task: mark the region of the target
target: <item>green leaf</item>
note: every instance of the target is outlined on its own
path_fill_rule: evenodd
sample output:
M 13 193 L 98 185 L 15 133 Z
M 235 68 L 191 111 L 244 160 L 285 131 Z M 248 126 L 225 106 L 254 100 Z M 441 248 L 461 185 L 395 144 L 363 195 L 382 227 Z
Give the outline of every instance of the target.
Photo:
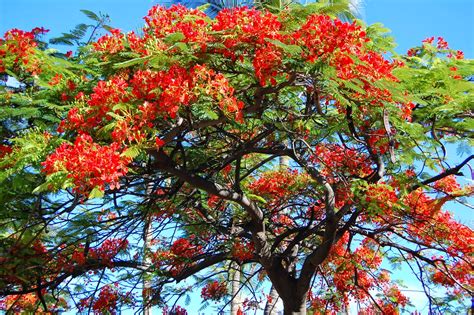
M 302 50 L 300 46 L 294 45 L 288 45 L 278 40 L 275 40 L 266 38 L 265 40 L 268 42 L 269 42 L 280 48 L 281 48 L 286 52 L 292 55 L 297 55 L 301 54 Z
M 252 200 L 258 201 L 262 203 L 266 204 L 267 202 L 263 197 L 253 194 L 247 194 L 248 198 Z
M 113 112 L 108 112 L 107 115 L 110 116 L 115 119 L 119 121 L 124 119 L 124 117 Z
M 366 95 L 366 91 L 362 88 L 353 82 L 349 81 L 343 81 L 343 83 L 345 86 L 347 88 L 364 95 L 365 93 Z
M 88 197 L 88 199 L 101 198 L 104 196 L 104 191 L 100 189 L 97 186 L 93 188 Z
M 41 192 L 47 191 L 50 184 L 51 183 L 46 182 L 42 184 L 35 188 L 32 192 L 33 194 L 37 194 Z
M 117 103 L 119 104 L 114 105 L 112 109 L 113 112 L 115 112 L 119 110 L 124 111 L 126 111 L 128 109 L 127 104 L 121 103 Z
M 101 22 L 101 20 L 99 16 L 93 12 L 89 10 L 81 9 L 83 10 L 79 10 L 89 18 L 95 21 L 100 22 Z
M 186 43 L 182 42 L 178 42 L 176 43 L 171 47 L 174 47 L 179 48 L 182 52 L 183 50 L 183 52 L 188 50 L 189 48 L 189 47 Z
M 185 37 L 183 33 L 179 32 L 175 32 L 175 33 L 170 34 L 164 38 L 164 42 L 169 44 L 178 42 L 184 39 L 185 39 Z
M 201 5 L 196 8 L 198 10 L 203 12 L 208 9 L 211 5 L 211 3 L 208 3 Z
M 105 30 L 110 31 L 114 28 L 108 25 L 105 24 L 101 26 L 105 29 Z
M 72 35 L 79 39 L 85 36 L 86 32 L 89 27 L 90 26 L 83 23 L 80 24 L 76 25 L 76 27 L 71 32 Z
M 190 295 L 186 295 L 185 301 L 185 305 L 187 306 L 191 303 L 191 299 Z
M 366 32 L 368 36 L 379 36 L 382 34 L 390 33 L 391 31 L 391 30 L 387 28 L 381 23 L 375 23 L 367 27 Z
M 128 148 L 120 155 L 124 157 L 134 158 L 140 154 L 140 151 L 139 147 L 135 146 L 132 146 Z
M 147 60 L 150 59 L 150 56 L 146 56 L 146 57 L 135 58 L 133 59 L 118 63 L 117 63 L 112 66 L 116 69 L 124 68 L 128 67 L 142 63 Z

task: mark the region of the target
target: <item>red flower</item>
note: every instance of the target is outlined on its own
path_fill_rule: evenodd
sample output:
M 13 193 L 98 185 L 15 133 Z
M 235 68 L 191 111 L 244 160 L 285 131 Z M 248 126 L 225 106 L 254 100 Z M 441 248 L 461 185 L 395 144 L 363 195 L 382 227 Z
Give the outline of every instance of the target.
M 229 49 L 229 53 L 234 47 L 245 43 L 258 45 L 266 44 L 266 39 L 277 39 L 281 37 L 280 31 L 281 25 L 277 16 L 267 11 L 260 11 L 253 8 L 242 7 L 238 8 L 226 9 L 220 11 L 215 18 L 215 22 L 212 27 L 213 30 L 221 32 L 225 38 L 224 45 Z
M 75 144 L 64 143 L 42 163 L 44 167 L 42 171 L 48 175 L 60 171 L 66 171 L 68 178 L 72 179 L 75 186 L 74 190 L 80 194 L 85 194 L 95 187 L 104 190 L 106 185 L 109 185 L 111 189 L 120 188 L 119 179 L 128 172 L 126 165 L 131 161 L 129 159 L 120 155 L 118 143 L 114 143 L 109 146 L 101 146 L 93 141 L 89 135 L 81 134 L 76 139 Z
M 36 27 L 34 28 L 33 28 L 31 32 L 35 35 L 43 35 L 49 32 L 49 29 L 45 29 L 44 27 Z
M 194 257 L 202 253 L 202 246 L 192 244 L 189 239 L 185 238 L 180 238 L 175 241 L 172 245 L 170 249 L 170 252 L 175 255 L 179 258 L 184 258 L 189 259 Z
M 164 141 L 161 139 L 157 137 L 155 141 L 156 143 L 156 147 L 159 148 L 163 147 L 165 145 L 165 141 Z
M 240 243 L 243 241 L 237 239 L 233 246 L 232 251 L 232 256 L 236 259 L 241 262 L 249 260 L 254 258 L 254 247 L 253 243 L 248 242 L 244 243 Z
M 109 31 L 112 35 L 105 35 L 99 38 L 97 42 L 93 43 L 94 50 L 113 54 L 122 51 L 124 48 L 123 43 L 124 36 L 119 29 L 110 29 Z
M 438 40 L 437 47 L 439 49 L 449 49 L 448 44 L 442 37 L 438 37 L 437 40 Z
M 435 38 L 433 37 L 435 36 L 431 37 L 430 37 L 423 40 L 422 43 L 428 44 L 432 44 Z
M 11 147 L 11 146 L 4 145 L 0 144 L 0 159 L 9 154 L 13 151 Z
M 198 47 L 205 48 L 210 39 L 208 32 L 208 23 L 205 14 L 201 11 L 194 9 L 189 9 L 181 5 L 174 5 L 169 8 L 166 8 L 162 6 L 155 6 L 150 9 L 147 16 L 145 17 L 146 25 L 143 30 L 145 34 L 145 40 L 152 39 L 156 45 L 156 39 L 161 39 L 172 33 L 180 33 L 184 35 L 184 42 L 194 42 L 198 44 Z M 160 42 L 157 44 L 163 48 L 167 47 L 166 43 Z M 136 45 L 138 41 L 134 41 L 135 44 L 134 50 L 137 50 L 137 46 L 144 45 L 142 44 Z
M 202 288 L 201 293 L 201 297 L 206 300 L 208 299 L 216 301 L 218 301 L 224 297 L 227 293 L 227 287 L 225 283 L 216 281 L 214 281 L 206 284 L 206 286 Z
M 0 44 L 5 48 L 0 50 L 0 57 L 11 56 L 13 61 L 12 63 L 4 64 L 4 60 L 0 65 L 0 70 L 4 71 L 7 65 L 17 68 L 19 67 L 33 74 L 38 74 L 41 70 L 39 67 L 39 60 L 34 55 L 34 50 L 37 46 L 36 35 L 48 32 L 43 28 L 34 28 L 32 31 L 28 32 L 17 29 L 11 29 L 4 34 L 4 41 L 0 39 Z

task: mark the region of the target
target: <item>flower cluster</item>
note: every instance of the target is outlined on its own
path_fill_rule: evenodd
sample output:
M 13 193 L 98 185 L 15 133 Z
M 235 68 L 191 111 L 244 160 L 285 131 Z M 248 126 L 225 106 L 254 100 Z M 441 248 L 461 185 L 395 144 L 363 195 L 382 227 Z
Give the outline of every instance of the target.
M 100 247 L 94 248 L 89 248 L 87 254 L 84 251 L 84 247 L 81 246 L 72 253 L 70 261 L 75 264 L 82 265 L 86 264 L 86 259 L 99 260 L 104 264 L 113 267 L 112 259 L 116 257 L 119 253 L 123 252 L 127 249 L 128 245 L 128 240 L 124 239 L 107 239 L 102 243 Z
M 282 64 L 283 54 L 281 50 L 276 48 L 275 45 L 268 43 L 255 51 L 255 57 L 253 60 L 253 64 L 255 71 L 255 75 L 259 81 L 261 86 L 267 85 L 267 79 L 273 87 L 278 83 L 277 82 L 276 78 L 279 74 L 278 67 Z
M 169 265 L 169 271 L 172 276 L 176 276 L 180 274 L 182 270 L 189 266 L 193 264 L 192 260 L 203 253 L 203 249 L 201 245 L 195 244 L 192 239 L 184 238 L 180 238 L 173 242 L 169 250 L 159 250 L 154 253 L 152 257 L 153 262 L 158 266 L 162 266 Z
M 208 29 L 207 30 L 208 21 L 207 17 L 202 11 L 195 9 L 189 9 L 181 5 L 174 5 L 167 9 L 167 8 L 160 6 L 155 6 L 151 8 L 145 18 L 146 26 L 144 29 L 145 36 L 149 36 L 154 39 L 161 39 L 166 38 L 169 34 L 180 33 L 184 35 L 184 42 L 192 42 L 205 43 L 209 40 Z
M 263 197 L 271 202 L 277 202 L 294 194 L 298 185 L 305 180 L 304 176 L 296 170 L 288 169 L 266 172 L 262 173 L 260 177 L 249 185 L 249 188 L 253 193 Z
M 201 293 L 201 297 L 206 300 L 211 300 L 218 301 L 224 297 L 227 293 L 227 288 L 226 283 L 222 282 L 214 281 L 210 282 L 209 282 L 202 288 Z
M 461 188 L 460 184 L 456 181 L 456 177 L 453 175 L 451 175 L 439 180 L 434 183 L 433 188 L 438 191 L 441 192 L 448 194 L 452 194 L 462 189 Z
M 260 11 L 253 8 L 242 7 L 238 8 L 226 9 L 220 11 L 216 17 L 212 29 L 221 33 L 225 39 L 224 44 L 228 49 L 232 49 L 243 43 L 258 44 L 265 44 L 267 39 L 276 39 L 280 37 L 281 24 L 278 20 L 277 16 L 267 11 Z
M 37 45 L 36 36 L 47 33 L 49 30 L 37 27 L 29 32 L 17 29 L 11 29 L 4 34 L 4 39 L 0 39 L 0 73 L 4 73 L 7 67 L 19 67 L 33 74 L 38 74 L 41 70 L 39 67 L 39 61 L 34 55 L 34 50 Z
M 387 130 L 383 128 L 379 128 L 375 129 L 366 131 L 368 135 L 367 138 L 367 143 L 371 150 L 377 153 L 385 154 L 389 151 L 391 144 L 395 149 L 399 147 L 399 143 L 395 141 L 391 142 L 388 136 Z
M 206 95 L 217 101 L 221 110 L 225 113 L 235 115 L 236 120 L 242 122 L 242 110 L 244 105 L 242 101 L 238 101 L 234 96 L 234 88 L 230 86 L 228 80 L 224 75 L 206 67 L 202 65 L 197 65 L 192 68 L 191 72 L 193 80 L 193 87 L 194 85 L 193 93 L 196 95 Z
M 295 41 L 301 41 L 307 49 L 304 55 L 307 60 L 312 62 L 332 56 L 336 50 L 343 54 L 337 55 L 338 60 L 333 63 L 337 64 L 343 58 L 351 57 L 349 55 L 358 55 L 362 49 L 363 43 L 369 41 L 361 27 L 353 23 L 344 23 L 337 19 L 333 20 L 328 15 L 316 15 L 308 16 L 306 22 L 294 35 Z M 351 61 L 346 61 L 341 64 L 351 64 Z
M 21 312 L 29 311 L 33 312 L 37 309 L 39 301 L 38 296 L 34 293 L 28 293 L 30 294 L 16 295 L 12 295 L 8 296 L 0 301 L 0 310 L 6 311 Z
M 58 131 L 72 130 L 79 131 L 88 131 L 99 126 L 103 123 L 111 120 L 111 116 L 107 115 L 116 104 L 130 101 L 127 92 L 128 84 L 121 76 L 114 76 L 107 81 L 99 81 L 97 85 L 94 87 L 93 92 L 90 96 L 86 107 L 74 107 L 70 110 L 66 119 L 61 122 Z
M 179 258 L 190 259 L 202 253 L 202 246 L 198 245 L 194 245 L 189 239 L 185 238 L 180 238 L 175 241 L 171 246 L 170 251 L 171 253 Z
M 170 310 L 167 305 L 163 308 L 162 315 L 188 315 L 188 313 L 185 308 L 182 307 L 178 305 L 176 305 Z
M 427 38 L 422 41 L 422 46 L 411 48 L 407 51 L 407 56 L 411 57 L 420 56 L 426 53 L 433 53 L 432 49 L 436 49 L 435 53 L 440 53 L 438 54 L 444 55 L 448 58 L 459 59 L 457 60 L 464 59 L 464 53 L 459 50 L 455 51 L 450 49 L 448 44 L 443 37 L 438 37 L 437 40 L 436 46 L 434 45 L 435 39 L 434 36 Z
M 459 260 L 453 264 L 452 263 L 447 270 L 440 261 L 437 262 L 436 267 L 433 271 L 432 276 L 432 281 L 435 283 L 440 284 L 448 288 L 455 288 L 453 291 L 454 293 L 459 292 L 459 288 L 456 288 L 457 283 L 461 283 L 470 286 L 470 287 L 474 285 L 474 278 L 472 275 L 472 267 L 474 263 L 474 258 L 467 256 L 468 258 L 463 260 Z
M 384 184 L 380 183 L 381 184 L 372 184 L 367 187 L 365 194 L 365 201 L 367 205 L 369 212 L 382 213 L 386 215 L 393 213 L 393 207 L 396 206 L 399 201 L 395 190 L 389 185 Z
M 240 262 L 242 262 L 253 259 L 254 257 L 254 244 L 251 242 L 247 242 L 240 240 L 236 240 L 233 245 L 232 252 L 232 257 L 233 257 Z
M 399 307 L 403 307 L 408 303 L 408 299 L 403 295 L 397 287 L 390 284 L 390 278 L 388 272 L 380 269 L 382 261 L 382 253 L 376 241 L 366 237 L 354 251 L 349 246 L 349 234 L 345 233 L 341 239 L 337 242 L 331 250 L 330 254 L 321 267 L 326 276 L 324 279 L 319 279 L 321 285 L 317 293 L 310 291 L 308 294 L 308 299 L 315 314 L 335 314 L 348 308 L 351 299 L 355 299 L 362 305 L 370 305 L 373 298 L 369 296 L 369 292 L 375 289 L 380 290 L 383 294 L 384 298 L 377 302 L 387 310 L 394 310 L 386 314 L 396 314 Z M 332 290 L 330 299 L 321 298 L 324 294 L 325 290 Z
M 442 206 L 454 197 L 448 195 L 435 199 L 430 197 L 420 189 L 418 189 L 405 196 L 403 202 L 407 208 L 401 213 L 407 220 L 405 231 L 408 237 L 430 248 L 442 246 L 445 252 L 445 257 L 433 257 L 434 260 L 444 262 L 432 270 L 433 281 L 444 285 L 448 287 L 456 287 L 457 283 L 472 284 L 473 280 L 466 271 L 473 263 L 472 258 L 468 255 L 473 252 L 474 237 L 474 233 L 469 227 L 455 221 L 449 212 L 442 210 Z M 453 178 L 448 177 L 436 184 L 441 191 L 446 190 L 447 194 L 453 189 L 458 190 L 458 185 Z
M 112 119 L 116 120 L 114 129 L 111 134 L 113 140 L 118 143 L 131 142 L 141 142 L 154 133 L 152 129 L 155 125 L 156 120 L 162 118 L 176 118 L 178 112 L 181 108 L 189 106 L 202 97 L 212 98 L 216 102 L 223 113 L 234 116 L 237 120 L 241 122 L 243 103 L 235 98 L 233 89 L 226 78 L 221 74 L 201 65 L 196 65 L 189 70 L 178 65 L 173 65 L 167 70 L 160 71 L 142 70 L 137 70 L 128 81 L 122 76 L 114 76 L 106 81 L 99 81 L 86 103 L 82 107 L 76 106 L 70 110 L 66 119 L 61 122 L 59 131 L 70 130 L 88 131 L 109 124 Z M 131 106 L 126 110 L 113 109 L 117 104 L 133 103 L 138 105 Z
M 1 159 L 11 153 L 12 153 L 13 150 L 11 146 L 0 144 L 0 159 Z
M 191 92 L 192 86 L 191 77 L 188 71 L 184 68 L 177 65 L 172 65 L 169 70 L 155 72 L 150 70 L 138 71 L 135 73 L 131 81 L 132 88 L 132 92 L 135 98 L 145 100 L 150 102 L 157 101 L 156 108 L 158 112 L 166 113 L 170 118 L 175 118 L 178 111 L 181 106 L 189 105 L 193 97 Z M 157 93 L 162 90 L 161 94 Z
M 109 31 L 111 35 L 107 34 L 100 38 L 95 42 L 93 44 L 94 49 L 97 51 L 105 52 L 113 54 L 121 51 L 124 49 L 123 42 L 124 36 L 119 29 L 110 29 Z
M 78 306 L 79 311 L 84 311 L 91 307 L 94 314 L 107 314 L 116 315 L 119 307 L 119 303 L 126 303 L 130 301 L 127 296 L 119 292 L 117 283 L 114 286 L 110 285 L 103 286 L 100 291 L 96 298 L 92 298 L 92 297 L 81 299 Z
M 130 161 L 129 158 L 120 155 L 119 145 L 115 143 L 108 146 L 102 146 L 94 142 L 90 136 L 85 134 L 80 134 L 76 139 L 74 144 L 64 143 L 56 149 L 57 150 L 47 157 L 46 161 L 42 163 L 43 167 L 43 172 L 48 175 L 61 171 L 67 172 L 67 177 L 71 179 L 75 186 L 75 191 L 80 194 L 86 194 L 96 187 L 101 190 L 105 189 L 107 184 L 111 190 L 120 187 L 119 179 L 127 173 L 127 165 Z
M 263 87 L 269 82 L 275 86 L 277 82 L 275 78 L 279 73 L 278 69 L 282 62 L 282 49 L 271 43 L 271 40 L 277 40 L 282 42 L 287 41 L 288 36 L 283 36 L 281 32 L 282 25 L 277 16 L 267 11 L 260 11 L 252 8 L 240 7 L 242 8 L 225 9 L 219 12 L 212 27 L 213 30 L 223 34 L 225 39 L 223 43 L 226 48 L 220 51 L 224 56 L 229 57 L 235 60 L 237 57 L 242 60 L 245 55 L 251 56 L 257 79 Z M 245 45 L 250 48 L 244 48 Z
M 341 145 L 333 144 L 321 144 L 316 147 L 313 157 L 311 158 L 315 164 L 320 165 L 320 173 L 334 181 L 338 181 L 338 174 L 350 175 L 354 175 L 362 177 L 366 176 L 372 173 L 371 163 L 369 158 L 366 154 L 359 152 L 355 149 L 345 147 Z
M 28 313 L 31 314 L 38 314 L 38 309 L 41 308 L 41 302 L 39 298 L 37 292 L 33 293 L 30 293 L 18 295 L 10 295 L 0 300 L 0 311 L 4 311 L 9 314 L 11 313 L 18 314 Z M 61 312 L 68 308 L 68 305 L 64 298 L 60 297 L 53 303 L 48 303 L 48 308 L 51 313 Z M 43 289 L 41 293 L 43 296 L 43 298 L 51 299 L 55 299 Z

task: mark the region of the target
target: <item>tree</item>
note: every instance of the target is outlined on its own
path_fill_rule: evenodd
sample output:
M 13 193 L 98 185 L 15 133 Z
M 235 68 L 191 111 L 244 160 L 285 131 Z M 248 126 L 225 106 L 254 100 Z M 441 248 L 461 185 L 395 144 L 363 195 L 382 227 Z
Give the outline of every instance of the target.
M 0 71 L 18 79 L 20 87 L 2 87 L 2 158 L 0 164 L 2 186 L 0 294 L 4 296 L 1 307 L 8 310 L 49 311 L 72 307 L 84 312 L 113 313 L 122 308 L 138 306 L 143 295 L 149 304 L 161 306 L 168 314 L 186 314 L 182 306 L 189 292 L 200 289 L 203 298 L 224 308 L 231 298 L 230 286 L 235 284 L 235 264 L 241 265 L 241 288 L 253 296 L 243 303 L 248 309 L 262 302 L 259 285 L 267 278 L 283 301 L 285 314 L 327 313 L 346 310 L 352 299 L 364 313 L 395 313 L 410 305 L 385 264 L 402 265 L 414 272 L 430 301 L 430 311 L 447 311 L 472 293 L 472 229 L 454 220 L 444 208 L 472 194 L 472 186 L 458 184 L 473 155 L 455 164 L 447 159 L 445 145 L 453 143 L 466 151 L 472 141 L 472 64 L 440 38 L 429 38 L 403 56 L 385 54 L 394 46 L 382 25 L 363 26 L 361 22 L 346 23 L 328 14 L 318 2 L 307 6 L 292 5 L 278 13 L 245 8 L 223 10 L 212 20 L 200 11 L 177 6 L 167 9 L 157 6 L 149 11 L 142 34 L 124 34 L 115 28 L 74 55 L 58 55 L 56 51 L 39 49 L 35 35 L 45 30 L 9 31 L 0 45 Z M 441 299 L 434 288 L 444 286 L 450 295 Z M 280 156 L 288 162 L 288 168 L 278 165 Z

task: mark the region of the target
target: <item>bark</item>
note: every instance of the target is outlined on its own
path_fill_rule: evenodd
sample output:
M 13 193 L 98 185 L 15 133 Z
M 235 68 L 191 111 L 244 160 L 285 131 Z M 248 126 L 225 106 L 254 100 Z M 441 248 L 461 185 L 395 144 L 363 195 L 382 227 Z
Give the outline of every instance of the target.
M 296 297 L 293 299 L 286 300 L 288 301 L 283 300 L 284 308 L 284 315 L 305 315 L 307 314 L 306 309 L 306 294 L 302 297 Z
M 145 223 L 143 233 L 143 260 L 147 270 L 151 264 L 150 258 L 147 251 L 151 248 L 151 242 L 153 237 L 151 227 L 151 217 L 147 214 L 145 218 Z M 152 315 L 151 304 L 150 298 L 152 295 L 152 283 L 149 278 L 149 274 L 146 272 L 144 272 L 143 277 L 143 289 L 142 293 L 143 303 L 143 315 Z M 146 186 L 146 191 L 147 197 L 151 195 L 153 188 L 153 183 L 149 182 Z
M 143 281 L 143 289 L 142 293 L 143 303 L 143 315 L 152 315 L 150 299 L 151 293 L 151 288 L 152 284 L 148 277 L 147 271 L 146 273 L 145 271 Z M 148 216 L 145 220 L 146 220 L 143 234 L 143 242 L 144 262 L 145 266 L 149 267 L 150 263 L 147 253 L 149 247 L 150 249 L 150 242 L 152 237 L 150 229 L 151 222 Z
M 234 272 L 231 275 L 231 295 L 232 299 L 231 302 L 231 315 L 236 315 L 238 310 L 240 306 L 241 308 L 240 291 L 239 293 L 240 287 L 241 266 L 235 262 L 231 262 L 231 268 Z
M 190 184 L 196 188 L 201 189 L 211 194 L 216 195 L 223 199 L 235 202 L 245 210 L 251 220 L 250 230 L 254 242 L 257 258 L 267 272 L 270 279 L 279 295 L 282 299 L 284 306 L 284 314 L 293 315 L 306 315 L 306 298 L 310 283 L 310 279 L 314 272 L 306 272 L 307 281 L 300 281 L 294 278 L 282 263 L 281 258 L 276 257 L 272 254 L 271 247 L 267 239 L 264 221 L 264 214 L 258 205 L 241 192 L 211 181 L 178 167 L 162 150 L 152 152 L 155 158 L 155 162 L 154 166 L 158 169 L 165 171 L 177 177 L 181 180 Z M 325 241 L 320 247 L 326 248 L 331 246 L 333 239 L 327 239 L 334 234 L 334 220 L 330 220 L 331 222 L 326 226 L 331 228 L 326 232 Z M 326 252 L 321 249 L 312 255 L 324 261 Z M 334 207 L 328 207 L 329 217 L 334 218 Z M 334 203 L 333 195 L 325 197 L 328 203 Z M 318 265 L 318 263 L 312 263 L 311 265 Z M 283 160 L 282 165 L 287 164 Z
M 277 292 L 283 303 L 285 315 L 306 315 L 306 298 L 310 287 L 310 283 L 305 281 L 301 281 L 301 279 L 296 279 L 288 269 L 282 263 L 282 259 L 274 258 L 272 264 L 266 270 L 274 288 Z
M 275 315 L 277 311 L 276 306 L 277 303 L 280 297 L 276 289 L 272 284 L 269 294 L 270 298 L 270 302 L 268 299 L 264 310 L 264 315 Z M 280 156 L 279 161 L 279 168 L 280 170 L 284 170 L 290 167 L 290 160 L 288 156 L 282 155 L 284 156 Z
M 290 165 L 290 160 L 288 156 L 280 156 L 279 161 L 279 165 L 280 169 L 288 168 Z
M 279 297 L 278 293 L 272 284 L 269 294 L 270 298 L 267 302 L 265 306 L 264 313 L 264 315 L 276 315 L 277 313 L 276 305 L 279 299 Z

